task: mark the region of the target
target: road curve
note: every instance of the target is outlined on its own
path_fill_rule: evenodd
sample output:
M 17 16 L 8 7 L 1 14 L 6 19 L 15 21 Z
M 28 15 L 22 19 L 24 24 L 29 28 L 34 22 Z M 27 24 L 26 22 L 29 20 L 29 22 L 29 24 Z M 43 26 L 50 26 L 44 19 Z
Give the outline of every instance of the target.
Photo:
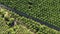
M 60 27 L 58 27 L 48 23 L 49 22 L 44 22 L 39 19 L 33 17 L 28 15 L 27 14 L 17 10 L 14 8 L 12 8 L 8 6 L 1 3 L 0 2 L 0 7 L 4 7 L 5 8 L 18 14 L 21 16 L 24 16 L 25 17 L 33 20 L 40 23 L 41 24 L 43 24 L 49 27 L 58 31 L 60 31 Z

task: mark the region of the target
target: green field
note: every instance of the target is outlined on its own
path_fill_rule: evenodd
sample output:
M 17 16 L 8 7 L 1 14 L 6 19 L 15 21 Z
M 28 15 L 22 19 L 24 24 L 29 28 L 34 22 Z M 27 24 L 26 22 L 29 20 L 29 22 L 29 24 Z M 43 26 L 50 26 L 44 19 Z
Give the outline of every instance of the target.
M 8 6 L 14 9 L 15 8 L 17 10 L 27 14 L 28 15 L 41 20 L 44 22 L 48 22 L 48 23 L 58 27 L 60 27 L 60 6 L 59 2 L 60 2 L 59 0 L 0 0 L 0 3 L 4 3 L 3 4 Z M 3 7 L 0 7 L 0 34 L 60 34 L 60 31 L 58 31 L 49 27 L 45 25 L 41 24 L 40 23 L 33 20 L 25 17 L 23 16 L 21 16 L 17 14 L 12 11 L 10 11 Z
M 25 0 L 27 1 L 23 0 L 3 0 L 5 1 L 1 0 L 0 1 L 0 2 L 11 7 L 12 8 L 16 8 L 16 10 L 21 11 L 27 14 L 28 15 L 32 16 L 41 20 L 49 23 L 58 27 L 60 27 L 60 18 L 59 20 L 60 16 L 60 7 L 59 0 Z
M 21 33 L 21 34 L 29 34 L 30 33 L 30 34 L 37 33 L 37 34 L 60 34 L 60 32 L 53 29 L 52 29 L 44 25 L 41 25 L 40 23 L 36 22 L 33 20 L 32 19 L 27 19 L 27 18 L 25 18 L 26 17 L 20 16 L 19 15 L 11 11 L 10 13 L 9 10 L 6 9 L 2 7 L 2 8 L 0 8 L 1 10 L 0 10 L 0 24 L 1 26 L 0 26 L 0 34 L 7 34 L 9 32 L 10 34 L 13 34 L 14 33 L 14 34 L 20 34 Z M 12 25 L 14 21 L 14 25 Z M 27 29 L 27 28 L 29 28 Z M 28 30 L 30 30 L 28 31 Z M 34 32 L 32 33 L 32 32 Z M 15 29 L 15 30 L 14 29 Z M 29 32 L 30 31 L 30 32 Z

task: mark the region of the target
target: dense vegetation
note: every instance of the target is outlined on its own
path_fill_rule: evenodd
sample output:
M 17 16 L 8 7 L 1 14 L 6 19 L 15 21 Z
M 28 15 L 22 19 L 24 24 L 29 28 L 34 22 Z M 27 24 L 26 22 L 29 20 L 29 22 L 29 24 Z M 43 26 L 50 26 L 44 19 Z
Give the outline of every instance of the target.
M 4 8 L 0 8 L 0 26 L 1 24 L 0 29 L 0 34 L 34 34 L 32 32 L 36 33 L 37 34 L 60 34 L 60 31 L 57 31 L 46 26 L 34 21 L 34 20 L 23 17 L 25 16 L 20 16 L 17 14 Z M 28 28 L 28 29 L 27 30 L 27 28 Z M 29 30 L 29 31 L 28 32 L 28 30 Z
M 2 3 L 11 7 L 11 8 L 15 8 L 16 10 L 21 11 L 27 14 L 28 15 L 32 16 L 41 20 L 45 22 L 47 22 L 58 27 L 60 27 L 60 6 L 59 2 L 60 2 L 59 0 L 3 0 L 5 1 L 1 0 L 0 1 L 0 3 Z
M 15 19 L 16 18 L 12 18 L 15 16 L 11 15 L 14 13 L 10 14 L 12 12 L 7 12 L 10 11 L 4 8 L 1 8 L 0 6 L 0 34 L 35 34 L 32 32 L 24 26 L 21 24 L 20 23 L 19 25 L 15 23 L 19 23 L 14 21 Z M 17 15 L 16 14 L 16 16 L 17 16 Z M 12 17 L 11 17 L 11 16 L 12 16 Z

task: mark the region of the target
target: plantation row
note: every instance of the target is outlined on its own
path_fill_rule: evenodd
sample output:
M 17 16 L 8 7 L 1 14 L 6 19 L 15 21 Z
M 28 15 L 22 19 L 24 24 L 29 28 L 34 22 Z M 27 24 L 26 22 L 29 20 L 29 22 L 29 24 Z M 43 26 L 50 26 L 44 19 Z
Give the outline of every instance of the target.
M 24 26 L 27 27 L 29 30 L 37 34 L 60 34 L 60 31 L 56 31 L 57 30 L 52 29 L 44 25 L 42 25 L 40 23 L 36 22 L 33 20 L 32 19 L 27 19 L 27 18 L 25 18 L 26 17 L 20 16 L 19 15 L 11 11 L 10 13 L 9 10 L 7 10 L 3 8 L 3 9 L 1 9 L 1 11 L 0 11 L 0 17 L 2 18 L 0 20 L 2 19 L 5 19 L 1 21 L 1 25 L 2 23 L 7 24 L 3 26 L 7 26 L 5 28 L 7 28 L 9 31 L 8 32 L 13 32 L 14 33 L 14 32 L 16 33 L 15 31 L 17 30 L 17 32 L 19 33 L 20 31 L 19 31 L 20 30 L 20 28 L 18 28 L 20 25 L 24 25 L 20 27 L 23 27 Z M 9 26 L 10 28 L 13 28 L 14 30 L 10 31 Z M 23 31 L 23 29 L 21 29 L 21 31 Z M 14 29 L 16 27 L 16 30 Z M 3 29 L 1 31 L 3 31 Z M 18 25 L 16 26 L 16 25 Z M 12 24 L 13 24 L 13 25 Z M 1 26 L 2 27 L 2 26 Z M 15 27 L 14 27 L 15 26 Z M 5 30 L 5 29 L 4 29 Z M 18 29 L 18 30 L 17 30 Z
M 2 3 L 11 7 L 11 8 L 15 8 L 16 10 L 21 11 L 25 13 L 26 13 L 26 14 L 39 19 L 43 21 L 43 22 L 47 22 L 58 27 L 60 27 L 60 18 L 59 20 L 60 16 L 60 12 L 59 8 L 60 10 L 59 0 L 43 0 L 45 1 L 41 0 L 24 0 L 26 1 L 22 0 L 3 0 L 5 1 L 0 0 L 0 3 Z
M 19 25 L 15 23 L 17 23 L 18 22 L 14 21 L 13 14 L 12 16 L 13 12 L 12 14 L 7 14 L 11 12 L 7 12 L 10 11 L 5 9 L 6 8 L 1 8 L 0 6 L 0 34 L 35 34 L 32 32 L 24 26 L 20 24 Z M 10 17 L 11 16 L 13 17 Z

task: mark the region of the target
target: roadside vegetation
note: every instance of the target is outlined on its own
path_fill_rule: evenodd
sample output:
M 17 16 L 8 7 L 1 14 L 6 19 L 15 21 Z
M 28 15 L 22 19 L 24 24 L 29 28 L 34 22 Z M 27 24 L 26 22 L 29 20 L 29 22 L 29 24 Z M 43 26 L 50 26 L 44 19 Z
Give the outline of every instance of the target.
M 22 25 L 22 24 L 20 24 L 19 25 L 17 24 L 18 22 L 16 22 L 16 19 L 12 17 L 16 17 L 17 18 L 16 16 L 17 16 L 15 13 L 9 12 L 9 10 L 5 9 L 6 8 L 0 7 L 0 34 L 35 34 L 25 27 L 25 26 Z M 15 14 L 15 15 L 14 15 Z M 16 16 L 15 16 L 16 15 Z

